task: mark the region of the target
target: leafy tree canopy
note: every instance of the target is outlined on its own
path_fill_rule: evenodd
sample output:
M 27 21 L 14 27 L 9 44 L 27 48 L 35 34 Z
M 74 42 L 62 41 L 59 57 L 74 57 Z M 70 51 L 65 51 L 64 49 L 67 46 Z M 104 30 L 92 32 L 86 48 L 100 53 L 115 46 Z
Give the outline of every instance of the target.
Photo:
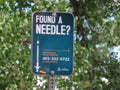
M 0 0 L 0 15 L 1 16 L 0 21 L 0 89 L 5 90 L 31 90 L 35 87 L 37 83 L 36 76 L 31 73 L 30 66 L 31 50 L 30 52 L 31 36 L 31 17 L 33 12 L 38 11 L 53 11 L 55 10 L 59 12 L 73 12 L 75 20 L 75 24 L 74 31 L 75 32 L 74 39 L 74 71 L 72 75 L 67 77 L 57 77 L 57 87 L 61 90 L 120 90 L 120 63 L 113 57 L 117 55 L 113 51 L 111 54 L 109 50 L 112 50 L 112 47 L 120 45 L 120 39 L 119 41 L 120 31 L 120 4 L 119 0 L 69 0 L 71 1 L 65 0 L 9 0 Z M 39 76 L 43 78 L 42 79 L 46 80 L 45 84 L 37 87 L 42 90 L 46 90 L 48 82 L 46 77 Z

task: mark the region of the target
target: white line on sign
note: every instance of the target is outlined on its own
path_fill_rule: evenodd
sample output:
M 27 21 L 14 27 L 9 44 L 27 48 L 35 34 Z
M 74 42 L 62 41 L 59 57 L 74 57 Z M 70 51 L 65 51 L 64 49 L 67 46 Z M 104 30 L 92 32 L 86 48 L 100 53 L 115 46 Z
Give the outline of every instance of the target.
M 69 47 L 68 50 L 62 50 L 50 49 L 43 49 L 43 51 L 52 51 L 50 52 L 54 51 L 63 52 L 70 52 Z
M 39 72 L 39 67 L 40 69 L 39 62 L 39 41 L 37 41 L 37 60 L 35 68 L 36 68 L 36 72 Z

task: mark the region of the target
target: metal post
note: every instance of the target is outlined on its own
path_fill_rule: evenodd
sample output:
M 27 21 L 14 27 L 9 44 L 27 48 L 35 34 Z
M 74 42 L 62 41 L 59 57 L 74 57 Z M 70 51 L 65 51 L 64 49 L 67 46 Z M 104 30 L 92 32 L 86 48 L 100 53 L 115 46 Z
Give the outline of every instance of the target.
M 51 76 L 49 76 L 49 85 L 48 90 L 55 90 L 55 80 L 54 71 L 51 71 Z

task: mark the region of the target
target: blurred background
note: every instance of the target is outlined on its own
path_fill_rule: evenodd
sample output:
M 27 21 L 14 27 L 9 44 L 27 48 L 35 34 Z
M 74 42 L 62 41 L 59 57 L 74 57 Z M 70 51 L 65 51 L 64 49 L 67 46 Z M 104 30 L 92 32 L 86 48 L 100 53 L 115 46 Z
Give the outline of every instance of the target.
M 31 19 L 32 15 L 35 11 L 47 11 L 66 12 L 70 12 L 74 14 L 74 21 L 75 19 L 74 28 L 74 70 L 72 75 L 64 77 L 59 75 L 56 79 L 56 90 L 120 90 L 120 1 L 118 0 L 0 0 L 0 90 L 48 90 L 48 76 L 37 76 L 31 73 L 31 33 L 32 23 Z

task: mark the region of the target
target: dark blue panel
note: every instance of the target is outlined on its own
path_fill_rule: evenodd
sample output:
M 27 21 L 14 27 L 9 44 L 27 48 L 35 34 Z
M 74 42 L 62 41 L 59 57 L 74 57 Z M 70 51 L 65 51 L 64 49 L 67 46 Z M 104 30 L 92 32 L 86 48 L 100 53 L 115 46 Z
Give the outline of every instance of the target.
M 73 27 L 74 19 L 72 14 L 70 13 L 56 13 L 56 16 L 53 16 L 53 12 L 35 12 L 32 17 L 32 57 L 31 61 L 32 63 L 32 67 L 31 67 L 34 74 L 49 75 L 51 75 L 51 71 L 55 72 L 54 73 L 54 75 L 69 75 L 72 73 L 73 69 Z

